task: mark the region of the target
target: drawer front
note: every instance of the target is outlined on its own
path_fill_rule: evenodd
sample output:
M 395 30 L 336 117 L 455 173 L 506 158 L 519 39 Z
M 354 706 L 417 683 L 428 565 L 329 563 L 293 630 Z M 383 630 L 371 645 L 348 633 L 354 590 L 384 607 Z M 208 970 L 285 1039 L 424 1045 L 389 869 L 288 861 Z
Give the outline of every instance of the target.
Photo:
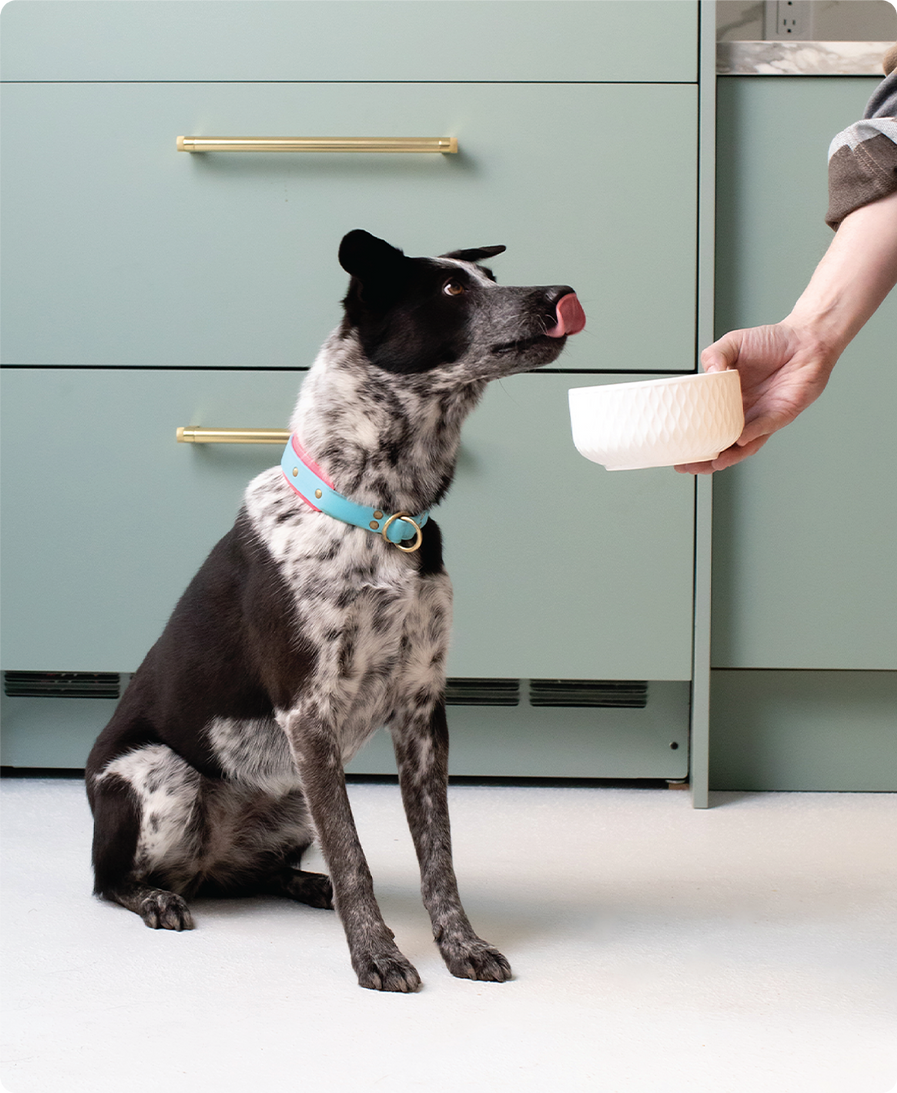
M 351 228 L 364 227 L 415 254 L 433 254 L 464 246 L 504 243 L 510 249 L 493 263 L 499 280 L 508 284 L 566 283 L 576 287 L 589 317 L 587 331 L 568 346 L 561 362 L 566 369 L 690 371 L 695 367 L 695 266 L 696 86 L 664 87 L 662 125 L 655 125 L 658 89 L 645 85 L 309 84 L 10 84 L 4 91 L 3 360 L 21 366 L 307 367 L 338 315 L 347 280 L 335 258 L 340 238 Z M 458 155 L 177 153 L 174 139 L 179 135 L 457 136 Z M 633 317 L 643 314 L 636 346 Z
M 268 446 L 178 445 L 176 426 L 285 427 L 302 373 L 24 369 L 3 373 L 4 613 L 2 665 L 5 670 L 132 671 L 157 637 L 180 593 L 219 536 L 231 526 L 247 480 L 278 460 L 277 450 Z M 529 373 L 493 385 L 467 424 L 455 486 L 435 515 L 445 533 L 447 562 L 456 586 L 456 626 L 449 671 L 454 676 L 674 679 L 690 678 L 694 483 L 666 469 L 613 475 L 579 457 L 570 441 L 565 398 L 571 376 Z
M 413 80 L 542 81 L 601 80 L 696 81 L 698 2 L 659 0 L 598 0 L 517 0 L 385 0 L 356 2 L 331 0 L 226 2 L 132 1 L 126 4 L 92 0 L 47 1 L 9 5 L 3 11 L 3 69 L 7 80 L 85 81 L 161 80 Z

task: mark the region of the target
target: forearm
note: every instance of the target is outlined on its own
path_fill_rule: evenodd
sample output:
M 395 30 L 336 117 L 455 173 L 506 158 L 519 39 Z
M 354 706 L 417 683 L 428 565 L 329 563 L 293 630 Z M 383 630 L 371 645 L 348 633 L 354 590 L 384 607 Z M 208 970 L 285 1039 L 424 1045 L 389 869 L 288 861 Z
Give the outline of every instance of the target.
M 844 349 L 876 310 L 897 282 L 897 191 L 888 196 L 856 210 L 845 218 L 804 292 L 785 321 L 789 326 L 802 330 L 816 340 L 833 365 Z

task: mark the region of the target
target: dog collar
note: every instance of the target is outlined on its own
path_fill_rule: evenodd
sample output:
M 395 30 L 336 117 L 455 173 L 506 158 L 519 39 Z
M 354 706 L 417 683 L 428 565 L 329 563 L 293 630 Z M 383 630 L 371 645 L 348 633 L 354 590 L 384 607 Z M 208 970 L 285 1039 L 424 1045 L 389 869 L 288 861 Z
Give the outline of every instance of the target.
M 282 474 L 294 492 L 313 509 L 347 523 L 381 535 L 404 552 L 414 552 L 420 547 L 422 540 L 422 529 L 429 517 L 428 510 L 413 516 L 403 511 L 389 514 L 382 510 L 358 504 L 340 494 L 304 449 L 294 433 L 287 443 L 281 461 Z M 401 545 L 412 538 L 414 543 L 409 546 Z

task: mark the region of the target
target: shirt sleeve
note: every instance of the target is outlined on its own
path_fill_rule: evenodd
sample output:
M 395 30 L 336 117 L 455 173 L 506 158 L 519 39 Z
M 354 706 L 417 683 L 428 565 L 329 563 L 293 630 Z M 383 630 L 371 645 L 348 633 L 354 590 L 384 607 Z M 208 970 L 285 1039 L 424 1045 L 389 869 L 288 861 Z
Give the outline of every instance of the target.
M 826 221 L 834 230 L 849 213 L 860 207 L 897 191 L 897 66 L 897 48 L 887 54 L 886 64 L 891 63 L 891 70 L 869 101 L 863 119 L 839 133 L 831 142 L 828 161 L 829 201 Z

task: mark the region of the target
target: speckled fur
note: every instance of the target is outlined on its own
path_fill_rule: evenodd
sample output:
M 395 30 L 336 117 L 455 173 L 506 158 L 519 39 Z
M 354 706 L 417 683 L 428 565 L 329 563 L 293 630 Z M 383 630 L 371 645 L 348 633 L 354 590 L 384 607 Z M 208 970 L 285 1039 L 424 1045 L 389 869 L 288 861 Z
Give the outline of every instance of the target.
M 363 987 L 412 991 L 421 983 L 382 920 L 349 807 L 342 767 L 380 726 L 388 727 L 395 746 L 403 801 L 421 866 L 422 891 L 438 944 L 453 975 L 499 981 L 511 977 L 506 958 L 475 935 L 461 906 L 453 873 L 446 794 L 448 738 L 444 706 L 445 666 L 451 623 L 451 584 L 442 564 L 440 532 L 431 519 L 419 553 L 403 553 L 377 536 L 310 509 L 274 467 L 249 484 L 237 522 L 195 577 L 90 754 L 86 783 L 95 818 L 94 863 L 97 894 L 135 910 L 150 927 L 180 930 L 194 925 L 186 901 L 196 893 L 274 892 L 321 907 L 335 903 L 347 935 L 352 963 Z M 385 511 L 422 511 L 439 502 L 451 483 L 463 423 L 490 379 L 553 361 L 565 339 L 545 336 L 558 298 L 571 289 L 500 289 L 477 260 L 501 248 L 412 260 L 363 232 L 344 239 L 339 260 L 352 275 L 344 323 L 328 338 L 305 381 L 290 426 L 341 493 Z M 318 838 L 331 878 L 300 871 L 301 855 Z

